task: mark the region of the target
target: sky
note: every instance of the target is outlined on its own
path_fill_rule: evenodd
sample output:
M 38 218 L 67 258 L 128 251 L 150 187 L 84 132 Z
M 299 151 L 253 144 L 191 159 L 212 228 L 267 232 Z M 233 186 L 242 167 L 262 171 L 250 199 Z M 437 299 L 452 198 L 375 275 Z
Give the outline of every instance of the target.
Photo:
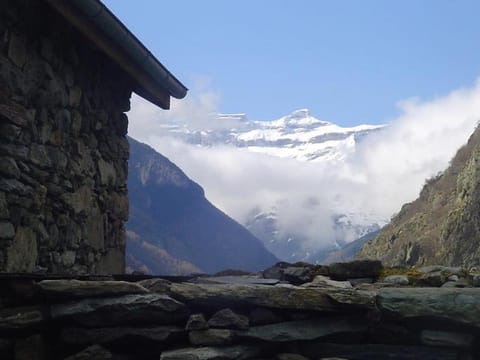
M 309 108 L 316 117 L 343 125 L 387 123 L 399 115 L 398 101 L 410 98 L 432 100 L 462 86 L 473 85 L 480 72 L 480 51 L 478 51 L 480 2 L 475 0 L 415 0 L 393 1 L 367 0 L 362 1 L 282 0 L 183 0 L 167 1 L 145 0 L 104 0 L 104 2 L 153 53 L 157 58 L 189 88 L 191 97 L 208 90 L 218 98 L 218 111 L 226 113 L 246 113 L 251 120 L 273 120 L 300 108 Z

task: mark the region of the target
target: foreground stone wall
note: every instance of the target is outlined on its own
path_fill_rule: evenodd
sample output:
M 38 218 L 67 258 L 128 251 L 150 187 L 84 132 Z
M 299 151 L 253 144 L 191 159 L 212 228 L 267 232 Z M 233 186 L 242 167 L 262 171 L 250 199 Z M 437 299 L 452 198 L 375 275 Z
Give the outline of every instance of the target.
M 480 358 L 480 291 L 478 279 L 454 268 L 425 269 L 421 275 L 392 275 L 379 279 L 381 269 L 376 264 L 354 263 L 323 267 L 281 264 L 258 274 L 205 276 L 186 278 L 143 278 L 133 276 L 62 279 L 0 277 L 0 358 L 8 360 L 79 359 L 206 360 L 245 359 L 268 360 L 306 360 L 335 359 L 365 360 L 380 359 L 409 360 L 472 360 Z M 443 277 L 445 282 L 439 287 L 438 277 Z
M 2 0 L 0 15 L 0 270 L 10 272 L 42 270 L 55 273 L 120 273 L 124 271 L 124 225 L 128 212 L 126 183 L 127 173 L 128 143 L 125 137 L 127 129 L 127 117 L 123 112 L 128 111 L 131 86 L 129 79 L 113 64 L 91 46 L 43 1 L 25 0 Z

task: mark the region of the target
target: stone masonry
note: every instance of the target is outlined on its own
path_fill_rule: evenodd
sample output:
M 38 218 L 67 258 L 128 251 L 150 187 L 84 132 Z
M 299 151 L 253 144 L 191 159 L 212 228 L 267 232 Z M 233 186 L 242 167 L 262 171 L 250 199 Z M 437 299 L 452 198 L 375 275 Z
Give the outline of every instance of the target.
M 122 273 L 124 269 L 124 223 L 128 215 L 128 204 L 126 187 L 128 150 L 126 136 L 128 120 L 124 112 L 129 110 L 132 81 L 119 67 L 100 52 L 43 1 L 13 0 L 1 0 L 0 23 L 0 271 L 13 272 L 46 271 L 52 273 Z
M 379 262 L 352 262 L 321 266 L 280 263 L 262 272 L 245 275 L 223 275 L 157 278 L 139 275 L 77 276 L 64 277 L 54 276 L 0 274 L 0 358 L 7 360 L 137 360 L 368 360 L 380 359 L 405 360 L 472 360 L 480 358 L 480 291 L 477 274 L 468 273 L 464 269 L 439 266 L 415 270 L 383 268 Z

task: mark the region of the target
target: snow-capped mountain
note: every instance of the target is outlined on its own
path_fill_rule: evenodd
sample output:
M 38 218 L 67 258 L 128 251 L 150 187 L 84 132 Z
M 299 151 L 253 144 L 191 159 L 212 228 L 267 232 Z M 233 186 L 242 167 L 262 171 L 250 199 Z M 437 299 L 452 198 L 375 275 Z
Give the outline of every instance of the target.
M 361 125 L 353 127 L 342 127 L 329 122 L 320 120 L 310 115 L 308 109 L 299 109 L 288 115 L 272 121 L 250 121 L 245 114 L 218 114 L 218 123 L 225 125 L 214 129 L 191 130 L 187 126 L 176 123 L 167 123 L 163 126 L 174 135 L 190 143 L 206 146 L 213 146 L 221 144 L 231 144 L 238 147 L 247 148 L 249 151 L 263 153 L 282 158 L 292 158 L 304 161 L 318 161 L 343 160 L 349 154 L 355 151 L 355 144 L 364 136 L 385 126 L 382 125 Z
M 303 162 L 317 163 L 322 166 L 334 166 L 345 161 L 351 155 L 355 153 L 357 144 L 368 134 L 381 130 L 385 125 L 362 125 L 351 127 L 342 127 L 327 121 L 320 120 L 310 115 L 308 109 L 300 109 L 288 115 L 272 121 L 250 121 L 245 114 L 218 114 L 210 129 L 192 129 L 186 124 L 175 122 L 161 124 L 171 136 L 194 145 L 213 148 L 228 145 L 279 158 L 288 158 Z M 340 206 L 329 210 L 333 215 L 331 221 L 335 231 L 335 238 L 327 245 L 320 248 L 300 230 L 281 231 L 277 222 L 278 204 L 267 209 L 260 209 L 252 203 L 252 210 L 244 225 L 256 236 L 262 240 L 267 248 L 282 260 L 320 262 L 330 251 L 337 250 L 348 243 L 378 229 L 385 224 L 385 220 Z M 312 213 L 317 208 L 312 207 Z
M 314 263 L 320 263 L 332 253 L 341 249 L 350 243 L 366 235 L 379 230 L 386 222 L 382 219 L 358 219 L 358 214 L 336 214 L 332 216 L 333 225 L 335 232 L 335 239 L 330 243 L 322 247 L 318 247 L 311 245 L 311 240 L 300 231 L 294 231 L 283 233 L 279 232 L 278 220 L 275 207 L 267 212 L 253 212 L 244 226 L 258 238 L 262 240 L 267 249 L 279 258 L 289 262 L 304 261 Z

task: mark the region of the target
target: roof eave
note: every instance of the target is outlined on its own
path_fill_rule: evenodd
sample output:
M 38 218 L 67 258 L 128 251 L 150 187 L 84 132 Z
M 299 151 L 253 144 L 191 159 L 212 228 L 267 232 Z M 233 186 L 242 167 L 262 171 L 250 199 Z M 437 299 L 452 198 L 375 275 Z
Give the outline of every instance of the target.
M 150 102 L 165 109 L 170 109 L 170 96 L 180 99 L 186 96 L 188 89 L 165 68 L 141 42 L 98 0 L 45 0 L 65 18 L 80 32 L 85 36 L 133 78 L 136 84 L 133 91 Z

